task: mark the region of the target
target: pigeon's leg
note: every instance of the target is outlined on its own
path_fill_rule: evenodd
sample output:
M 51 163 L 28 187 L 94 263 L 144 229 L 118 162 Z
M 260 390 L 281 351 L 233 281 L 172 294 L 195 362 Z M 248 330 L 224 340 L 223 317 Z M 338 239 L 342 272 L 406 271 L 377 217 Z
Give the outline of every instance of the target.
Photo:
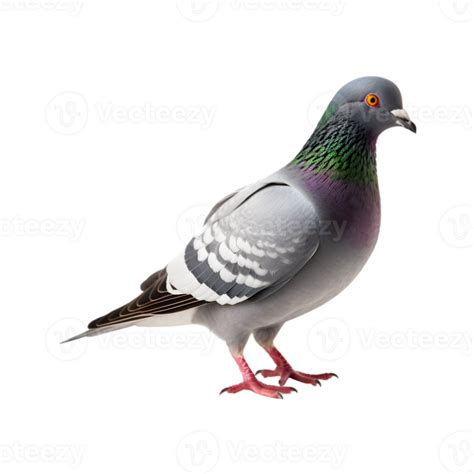
M 272 398 L 282 398 L 282 393 L 290 393 L 297 390 L 292 387 L 285 387 L 268 385 L 263 383 L 258 380 L 253 372 L 248 365 L 241 351 L 236 351 L 231 348 L 231 353 L 238 366 L 243 378 L 242 382 L 225 388 L 219 393 L 221 394 L 225 392 L 232 393 L 236 393 L 245 390 L 249 390 L 255 393 Z
M 280 376 L 279 384 L 284 385 L 289 378 L 296 380 L 300 382 L 315 385 L 321 385 L 320 381 L 329 379 L 332 377 L 337 377 L 337 375 L 333 373 L 310 374 L 294 370 L 290 364 L 280 352 L 275 348 L 273 341 L 281 326 L 273 326 L 271 327 L 258 329 L 253 333 L 256 340 L 267 352 L 276 364 L 276 368 L 272 370 L 266 369 L 260 370 L 256 372 L 256 375 L 260 374 L 264 377 Z

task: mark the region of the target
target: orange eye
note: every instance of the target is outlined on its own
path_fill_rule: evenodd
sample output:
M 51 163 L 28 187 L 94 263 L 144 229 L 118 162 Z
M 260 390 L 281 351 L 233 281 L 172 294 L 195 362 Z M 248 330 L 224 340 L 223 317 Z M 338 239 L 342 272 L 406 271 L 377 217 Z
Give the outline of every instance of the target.
M 380 102 L 379 98 L 376 94 L 370 93 L 366 96 L 365 100 L 366 104 L 370 106 L 371 107 L 376 107 L 378 106 Z

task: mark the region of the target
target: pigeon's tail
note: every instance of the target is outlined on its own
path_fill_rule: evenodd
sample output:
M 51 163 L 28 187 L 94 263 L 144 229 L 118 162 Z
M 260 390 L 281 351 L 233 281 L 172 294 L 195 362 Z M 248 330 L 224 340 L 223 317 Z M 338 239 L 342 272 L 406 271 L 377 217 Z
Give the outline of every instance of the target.
M 142 293 L 129 303 L 118 308 L 90 322 L 86 331 L 61 342 L 65 343 L 80 339 L 84 337 L 89 337 L 124 328 L 134 325 L 141 326 L 177 326 L 191 323 L 194 310 L 198 307 L 209 303 L 204 300 L 198 300 L 188 294 L 170 293 L 167 286 L 167 271 L 163 269 L 153 274 L 141 285 Z
M 133 324 L 131 323 L 126 323 L 122 324 L 118 324 L 110 327 L 97 328 L 91 329 L 76 335 L 70 338 L 60 342 L 60 344 L 68 343 L 85 337 L 89 337 L 94 336 L 112 331 L 130 326 Z
M 85 331 L 85 332 L 78 334 L 68 339 L 61 341 L 60 344 L 62 344 L 74 341 L 82 338 L 88 336 L 91 331 Z

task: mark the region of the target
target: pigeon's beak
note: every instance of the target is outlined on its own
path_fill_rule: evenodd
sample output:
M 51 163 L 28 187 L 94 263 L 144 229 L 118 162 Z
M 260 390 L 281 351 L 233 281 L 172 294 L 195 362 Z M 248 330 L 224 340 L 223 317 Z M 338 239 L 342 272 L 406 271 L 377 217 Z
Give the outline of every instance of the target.
M 403 109 L 395 109 L 391 111 L 391 113 L 395 118 L 395 122 L 396 124 L 405 128 L 415 133 L 416 133 L 416 125 L 411 120 L 407 112 Z

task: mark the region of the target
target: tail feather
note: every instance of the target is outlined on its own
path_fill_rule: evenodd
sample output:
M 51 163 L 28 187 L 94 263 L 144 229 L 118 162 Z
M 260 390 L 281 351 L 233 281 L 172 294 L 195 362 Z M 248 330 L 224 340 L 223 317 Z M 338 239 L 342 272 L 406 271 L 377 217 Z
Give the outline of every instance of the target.
M 123 323 L 121 324 L 117 324 L 112 326 L 100 328 L 89 329 L 86 331 L 76 335 L 70 338 L 60 342 L 60 344 L 65 344 L 85 337 L 89 337 L 94 336 L 116 330 L 131 326 L 134 323 Z
M 70 338 L 60 342 L 60 344 L 64 344 L 76 340 L 80 339 L 84 337 L 88 337 L 88 336 L 92 335 L 90 330 L 88 330 L 84 332 L 76 335 Z

